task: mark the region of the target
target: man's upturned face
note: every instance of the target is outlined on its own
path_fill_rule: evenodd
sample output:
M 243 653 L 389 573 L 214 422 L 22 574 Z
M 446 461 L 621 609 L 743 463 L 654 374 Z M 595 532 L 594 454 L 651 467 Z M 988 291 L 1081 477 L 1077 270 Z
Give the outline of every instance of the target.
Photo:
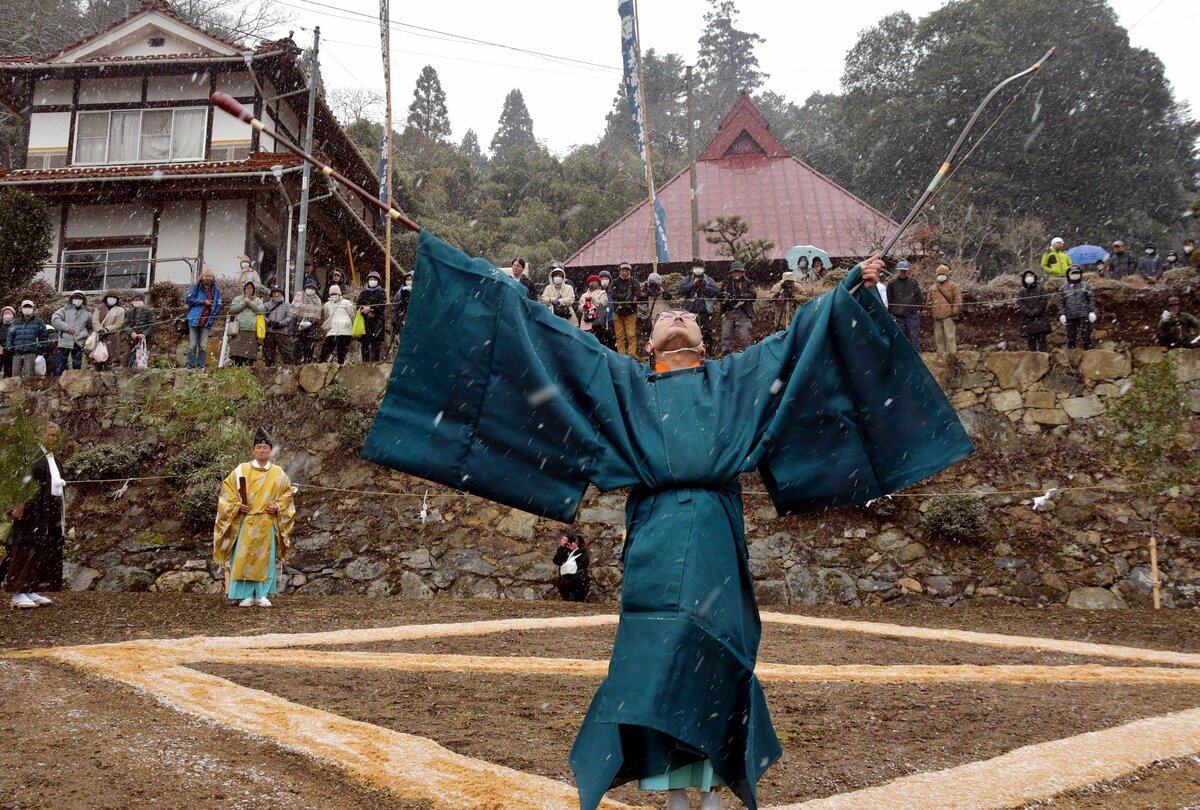
M 702 343 L 701 329 L 695 317 L 686 312 L 674 310 L 663 313 L 652 327 L 650 343 L 656 353 L 675 349 L 697 347 Z
M 254 445 L 253 454 L 254 460 L 261 464 L 269 461 L 272 448 L 268 445 L 264 443 Z

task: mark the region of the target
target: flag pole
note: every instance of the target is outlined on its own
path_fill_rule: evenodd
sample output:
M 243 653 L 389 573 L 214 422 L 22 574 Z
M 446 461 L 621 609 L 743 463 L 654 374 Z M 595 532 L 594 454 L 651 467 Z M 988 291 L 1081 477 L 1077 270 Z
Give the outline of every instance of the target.
M 392 141 L 393 123 L 392 95 L 390 80 L 390 11 L 389 0 L 381 0 L 381 25 L 386 102 L 385 147 L 386 158 L 384 177 L 380 178 L 387 195 L 386 199 L 390 203 L 392 185 L 393 139 Z M 384 282 L 386 301 L 391 302 L 390 276 L 392 245 L 392 217 L 385 217 L 385 265 Z
M 641 128 L 643 133 L 644 163 L 652 220 L 652 230 L 654 249 L 654 259 L 652 263 L 652 271 L 657 273 L 660 260 L 657 233 L 658 224 L 657 219 L 656 194 L 651 164 L 650 141 L 650 131 L 648 125 L 646 97 L 642 55 L 640 45 L 640 27 L 636 0 L 633 0 L 633 8 L 634 28 L 638 33 L 633 40 L 637 43 L 636 53 L 638 77 L 638 91 L 640 99 Z

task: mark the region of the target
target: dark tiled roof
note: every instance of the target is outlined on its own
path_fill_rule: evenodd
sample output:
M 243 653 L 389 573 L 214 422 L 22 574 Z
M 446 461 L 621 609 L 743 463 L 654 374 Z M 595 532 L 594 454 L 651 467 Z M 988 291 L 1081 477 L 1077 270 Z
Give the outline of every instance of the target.
M 39 170 L 16 170 L 5 173 L 0 167 L 0 184 L 10 181 L 25 181 L 76 180 L 83 182 L 94 179 L 125 178 L 156 179 L 182 175 L 215 174 L 250 172 L 268 172 L 274 164 L 286 167 L 300 165 L 302 160 L 292 153 L 257 152 L 242 161 L 202 162 L 178 163 L 159 165 L 86 166 Z
M 873 242 L 882 241 L 898 224 L 792 155 L 768 131 L 767 122 L 746 96 L 741 96 L 696 164 L 699 219 L 702 223 L 720 216 L 740 215 L 750 226 L 746 239 L 767 239 L 775 244 L 770 258 L 781 259 L 794 245 L 814 245 L 837 257 L 859 257 L 869 254 Z M 655 258 L 649 201 L 644 201 L 576 252 L 566 263 L 573 268 L 615 265 L 621 262 L 649 263 Z M 691 194 L 686 168 L 656 191 L 667 216 L 670 255 L 674 262 L 691 261 Z M 717 247 L 700 239 L 700 258 L 706 261 L 726 261 L 716 253 Z

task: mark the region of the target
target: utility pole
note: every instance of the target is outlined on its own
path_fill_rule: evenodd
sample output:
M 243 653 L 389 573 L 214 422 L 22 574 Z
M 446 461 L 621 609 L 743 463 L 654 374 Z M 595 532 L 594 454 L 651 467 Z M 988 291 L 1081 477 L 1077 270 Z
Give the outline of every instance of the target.
M 692 66 L 688 65 L 686 69 L 686 112 L 688 120 L 688 139 L 689 173 L 691 208 L 691 229 L 692 261 L 700 259 L 699 234 L 699 223 L 697 185 L 696 158 L 694 146 L 694 118 L 692 100 Z
M 311 163 L 304 161 L 299 218 L 297 229 L 296 256 L 296 281 L 294 289 L 303 290 L 308 212 L 310 193 Z M 304 151 L 312 154 L 316 94 L 319 82 L 319 43 L 320 31 L 318 25 L 314 30 L 313 46 L 310 57 L 309 90 L 305 128 Z

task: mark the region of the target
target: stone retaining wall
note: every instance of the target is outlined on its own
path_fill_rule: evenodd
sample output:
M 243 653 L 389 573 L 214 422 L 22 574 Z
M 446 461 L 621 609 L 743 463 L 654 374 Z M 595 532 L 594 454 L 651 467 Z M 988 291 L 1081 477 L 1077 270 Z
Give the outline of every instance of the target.
M 747 537 L 751 569 L 762 604 L 865 604 L 927 602 L 948 605 L 967 599 L 997 599 L 1034 606 L 1110 607 L 1148 604 L 1150 583 L 1146 537 L 1153 532 L 1163 539 L 1159 557 L 1167 605 L 1200 605 L 1200 514 L 1194 485 L 1151 496 L 1138 494 L 1129 481 L 1094 458 L 1079 455 L 1106 426 L 1105 412 L 1142 369 L 1164 357 L 1160 349 L 1106 347 L 1083 352 L 963 352 L 948 360 L 925 358 L 982 451 L 976 457 L 912 489 L 923 494 L 806 516 L 778 518 L 755 475 L 745 476 Z M 316 365 L 257 371 L 266 395 L 297 416 L 273 427 L 280 445 L 279 461 L 297 483 L 332 489 L 301 488 L 293 554 L 284 570 L 285 591 L 307 594 L 395 594 L 414 597 L 555 598 L 551 556 L 561 525 L 362 463 L 315 414 L 323 393 L 336 386 L 361 403 L 376 403 L 391 371 L 387 365 Z M 111 484 L 71 486 L 67 585 L 74 589 L 220 591 L 219 571 L 208 559 L 210 537 L 185 527 L 171 509 L 169 484 L 133 484 L 114 510 Z M 0 382 L 0 409 L 24 400 L 53 417 L 88 414 L 71 438 L 77 444 L 123 436 L 112 416 L 113 404 L 136 397 L 145 378 L 124 370 L 109 373 L 69 372 L 59 380 Z M 592 544 L 595 599 L 613 600 L 619 593 L 624 494 L 588 492 L 577 523 Z M 982 497 L 992 531 L 974 544 L 944 546 L 928 539 L 923 518 L 934 492 L 969 491 Z M 1173 352 L 1191 413 L 1200 413 L 1200 350 Z M 1029 493 L 1002 494 L 1010 490 L 1050 490 L 1061 490 L 1036 512 Z M 425 521 L 418 512 L 426 489 L 431 496 Z M 1068 460 L 1048 466 L 1051 457 Z

